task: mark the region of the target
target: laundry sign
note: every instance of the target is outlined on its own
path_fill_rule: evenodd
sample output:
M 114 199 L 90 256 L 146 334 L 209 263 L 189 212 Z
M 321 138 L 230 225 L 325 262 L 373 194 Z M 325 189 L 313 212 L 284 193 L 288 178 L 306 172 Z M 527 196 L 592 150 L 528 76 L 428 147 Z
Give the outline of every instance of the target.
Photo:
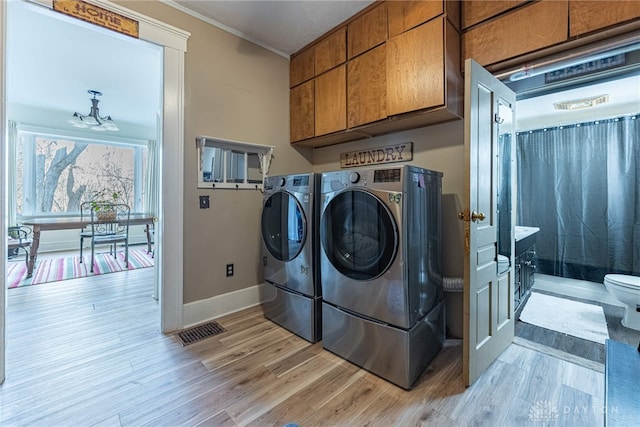
M 341 168 L 345 168 L 365 166 L 401 162 L 413 160 L 413 142 L 406 142 L 408 143 L 397 144 L 381 147 L 365 149 L 361 150 L 342 153 L 340 155 L 340 164 Z
M 81 0 L 53 0 L 53 8 L 57 11 L 80 19 L 117 32 L 137 38 L 139 37 L 139 22 L 122 15 Z

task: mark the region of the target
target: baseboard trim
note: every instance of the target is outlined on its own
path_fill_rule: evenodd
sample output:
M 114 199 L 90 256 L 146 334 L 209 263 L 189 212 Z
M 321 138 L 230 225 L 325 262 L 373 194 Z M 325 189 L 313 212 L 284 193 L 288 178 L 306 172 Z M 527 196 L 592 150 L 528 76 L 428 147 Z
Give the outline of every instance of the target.
M 202 300 L 189 303 L 183 305 L 183 328 L 187 328 L 242 310 L 249 308 L 262 303 L 262 295 L 264 295 L 264 284 L 257 285 Z

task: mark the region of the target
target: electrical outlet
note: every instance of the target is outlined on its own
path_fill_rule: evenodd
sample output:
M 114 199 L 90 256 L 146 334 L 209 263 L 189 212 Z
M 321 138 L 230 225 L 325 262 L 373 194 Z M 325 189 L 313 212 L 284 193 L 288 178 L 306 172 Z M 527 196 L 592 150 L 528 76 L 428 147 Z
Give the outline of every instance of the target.
M 233 276 L 234 272 L 234 264 L 227 264 L 226 267 L 226 276 L 229 277 Z
M 209 196 L 207 195 L 200 195 L 199 197 L 199 201 L 200 209 L 208 209 L 210 206 L 209 200 Z

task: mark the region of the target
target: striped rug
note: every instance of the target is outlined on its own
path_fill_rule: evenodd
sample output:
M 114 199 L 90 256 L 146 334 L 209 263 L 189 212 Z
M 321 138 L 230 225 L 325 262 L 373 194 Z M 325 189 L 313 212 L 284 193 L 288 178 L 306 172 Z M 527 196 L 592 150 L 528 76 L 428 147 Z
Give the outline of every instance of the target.
M 129 267 L 125 267 L 124 252 L 119 251 L 116 258 L 106 253 L 96 253 L 93 273 L 90 272 L 90 255 L 83 255 L 83 262 L 79 263 L 79 256 L 44 259 L 38 261 L 31 278 L 26 278 L 26 265 L 23 258 L 7 263 L 8 274 L 6 282 L 9 289 L 24 286 L 104 274 L 154 266 L 154 259 L 143 249 L 133 249 L 129 248 Z

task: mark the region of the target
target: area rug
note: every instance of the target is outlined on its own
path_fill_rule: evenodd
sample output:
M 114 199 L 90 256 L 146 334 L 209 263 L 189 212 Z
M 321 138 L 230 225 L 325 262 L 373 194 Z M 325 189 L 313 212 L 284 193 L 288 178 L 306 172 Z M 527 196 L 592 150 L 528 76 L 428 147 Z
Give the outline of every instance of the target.
M 583 303 L 567 299 L 554 297 L 536 292 L 532 292 L 520 316 L 520 321 L 587 340 L 603 344 L 609 336 L 604 312 L 601 306 Z
M 91 255 L 83 255 L 83 263 L 79 262 L 79 256 L 56 258 L 51 258 L 38 260 L 31 278 L 26 278 L 26 272 L 27 268 L 25 262 L 14 261 L 7 264 L 8 275 L 6 282 L 9 289 L 13 288 L 44 283 L 104 274 L 149 267 L 154 266 L 154 260 L 146 250 L 129 248 L 129 265 L 127 269 L 124 260 L 124 252 L 119 251 L 116 258 L 106 253 L 99 253 L 95 255 L 94 272 L 90 272 Z

